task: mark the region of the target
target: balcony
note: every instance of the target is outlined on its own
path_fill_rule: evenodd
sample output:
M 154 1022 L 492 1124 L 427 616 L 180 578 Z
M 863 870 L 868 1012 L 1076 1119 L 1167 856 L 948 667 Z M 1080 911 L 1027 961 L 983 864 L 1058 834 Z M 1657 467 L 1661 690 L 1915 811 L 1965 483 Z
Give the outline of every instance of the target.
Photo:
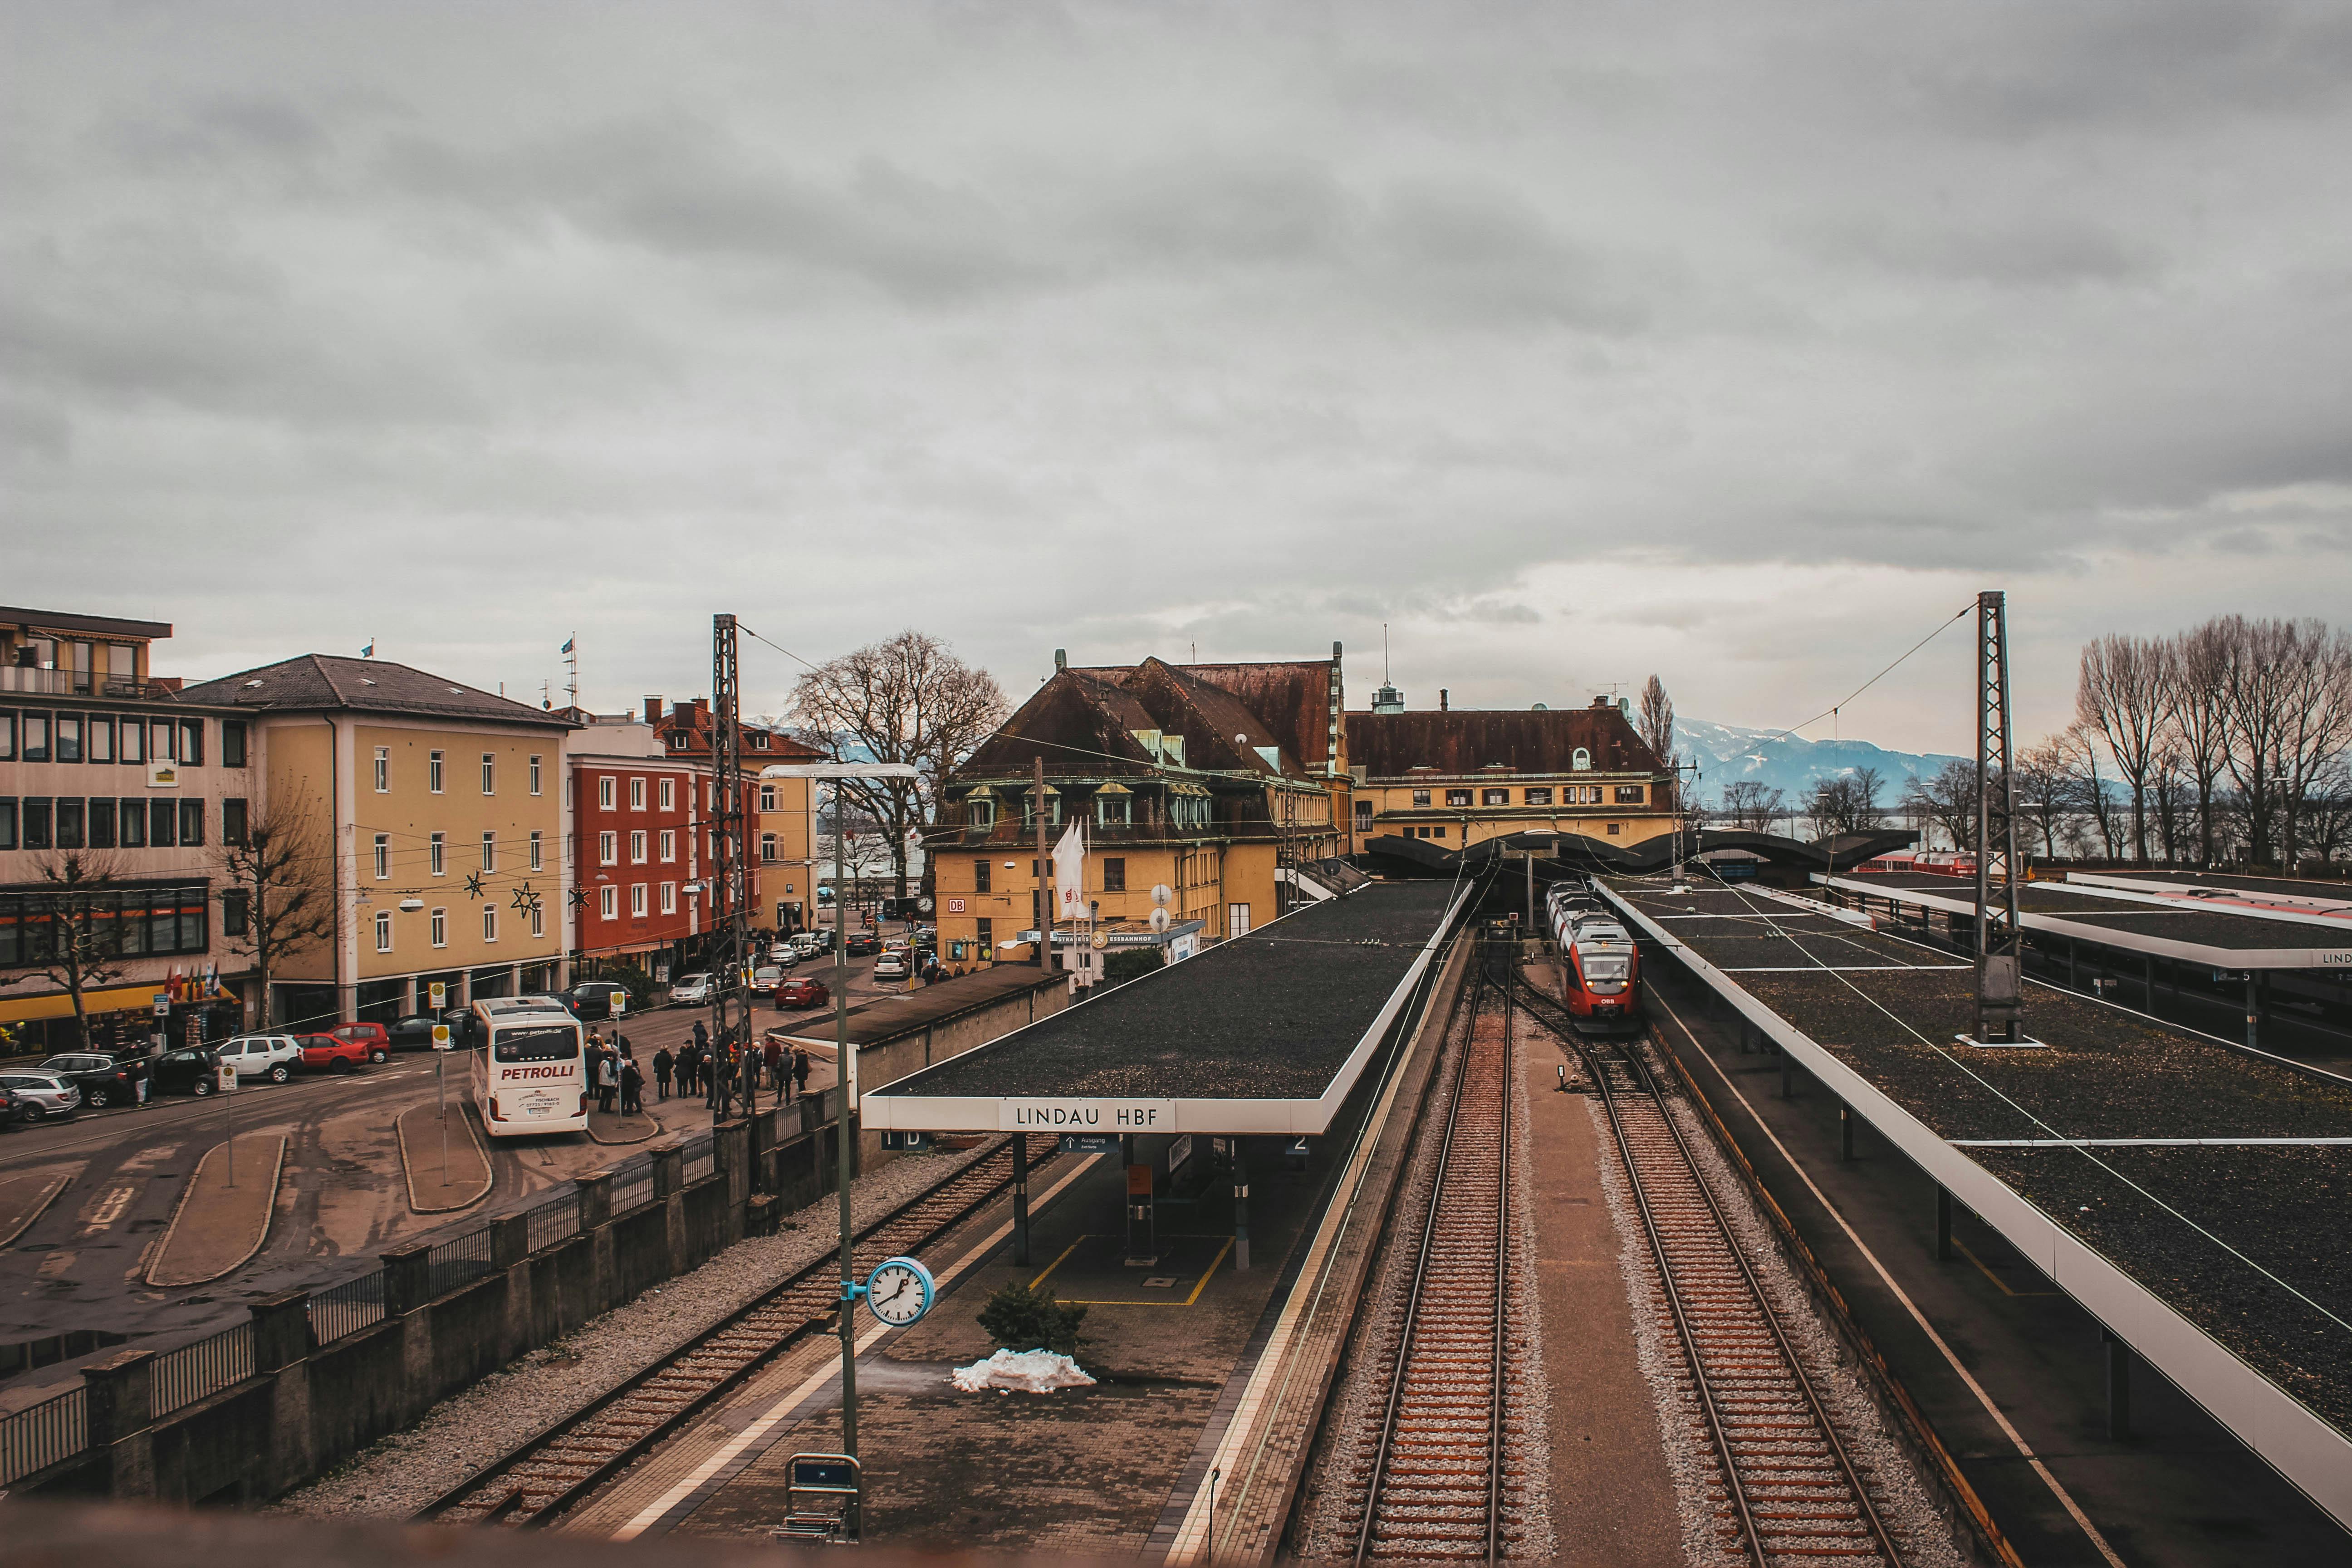
M 7 692 L 62 696 L 91 696 L 122 699 L 143 699 L 149 695 L 149 684 L 119 676 L 58 668 L 0 665 L 0 694 Z

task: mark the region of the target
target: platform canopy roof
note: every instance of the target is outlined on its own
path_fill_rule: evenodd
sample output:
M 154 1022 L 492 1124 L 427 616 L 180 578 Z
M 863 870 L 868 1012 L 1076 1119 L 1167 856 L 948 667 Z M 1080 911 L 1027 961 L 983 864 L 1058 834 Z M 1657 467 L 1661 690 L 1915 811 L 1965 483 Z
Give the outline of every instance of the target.
M 2245 909 L 2069 883 L 2032 882 L 2019 889 L 2021 924 L 2030 931 L 2137 953 L 2227 970 L 2320 970 L 2352 975 L 2352 930 L 2329 929 L 2332 922 L 2277 918 Z M 1813 879 L 1824 885 L 1920 909 L 1973 916 L 1976 909 L 1972 880 L 1915 872 L 1843 874 Z
M 1469 885 L 1433 881 L 1377 882 L 1344 897 L 1327 900 L 862 1097 L 864 1125 L 876 1130 L 1317 1134 L 1323 1132 L 1411 1002 L 1472 893 Z

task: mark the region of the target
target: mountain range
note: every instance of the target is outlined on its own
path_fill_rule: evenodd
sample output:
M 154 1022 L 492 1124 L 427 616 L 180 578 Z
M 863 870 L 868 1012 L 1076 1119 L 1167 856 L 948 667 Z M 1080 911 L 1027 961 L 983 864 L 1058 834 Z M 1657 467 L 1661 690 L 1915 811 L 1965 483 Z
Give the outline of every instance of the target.
M 1785 792 L 1784 806 L 1794 810 L 1816 780 L 1849 774 L 1862 766 L 1875 768 L 1885 784 L 1878 804 L 1891 807 L 1912 777 L 1938 771 L 1947 762 L 1961 760 L 1943 753 L 1915 753 L 1889 750 L 1862 740 L 1810 740 L 1769 731 L 1677 717 L 1674 729 L 1676 751 L 1699 763 L 1702 772 L 1695 798 L 1705 806 L 1720 806 L 1725 785 L 1748 779 Z

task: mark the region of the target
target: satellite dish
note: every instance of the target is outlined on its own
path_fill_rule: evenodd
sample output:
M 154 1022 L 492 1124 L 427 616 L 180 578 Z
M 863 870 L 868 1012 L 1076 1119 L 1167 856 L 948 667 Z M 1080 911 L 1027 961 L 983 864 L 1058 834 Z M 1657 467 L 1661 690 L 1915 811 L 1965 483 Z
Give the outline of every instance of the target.
M 1167 884 L 1156 884 L 1150 890 L 1151 900 L 1155 906 L 1164 906 L 1171 902 L 1172 896 L 1172 891 Z
M 1163 908 L 1154 908 L 1149 918 L 1150 928 L 1155 934 L 1164 934 L 1172 923 L 1171 919 L 1167 910 Z

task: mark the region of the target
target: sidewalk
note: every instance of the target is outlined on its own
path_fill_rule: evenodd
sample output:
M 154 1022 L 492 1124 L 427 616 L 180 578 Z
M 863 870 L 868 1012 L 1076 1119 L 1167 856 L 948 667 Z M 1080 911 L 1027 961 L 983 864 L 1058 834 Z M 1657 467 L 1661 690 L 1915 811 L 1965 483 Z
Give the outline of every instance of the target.
M 215 1146 L 205 1154 L 184 1192 L 170 1226 L 143 1273 L 147 1283 L 159 1288 L 204 1284 L 235 1270 L 257 1252 L 268 1237 L 288 1144 L 283 1135 L 251 1135 Z
M 395 1124 L 409 1207 L 416 1214 L 442 1214 L 470 1206 L 487 1197 L 493 1184 L 493 1170 L 463 1100 L 448 1108 L 445 1141 L 442 1113 L 434 1103 L 418 1104 L 402 1112 Z

